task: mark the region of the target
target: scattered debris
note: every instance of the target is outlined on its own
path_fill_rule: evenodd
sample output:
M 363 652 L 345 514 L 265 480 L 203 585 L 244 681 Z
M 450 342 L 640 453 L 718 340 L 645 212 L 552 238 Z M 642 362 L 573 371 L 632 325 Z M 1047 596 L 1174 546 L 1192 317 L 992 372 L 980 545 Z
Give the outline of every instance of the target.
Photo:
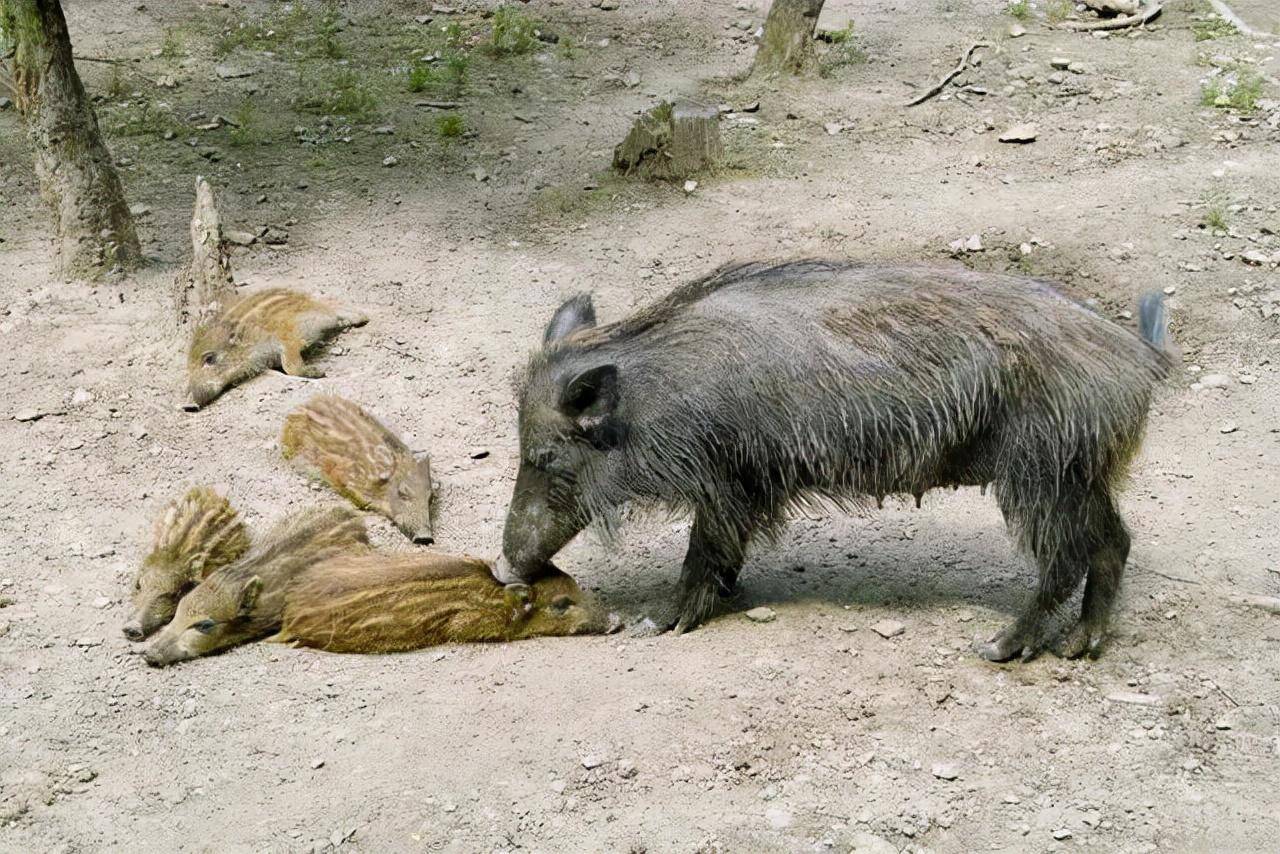
M 1106 698 L 1109 702 L 1120 704 L 1147 706 L 1159 706 L 1163 704 L 1163 699 L 1158 696 L 1144 693 L 1121 691 L 1108 694 Z
M 966 70 L 970 64 L 970 59 L 975 50 L 990 47 L 989 43 L 977 42 L 972 45 L 965 51 L 956 67 L 950 72 L 936 85 L 903 105 L 908 107 L 918 105 L 940 93 L 952 80 Z
M 744 614 L 748 619 L 754 622 L 761 623 L 766 623 L 774 621 L 777 616 L 775 611 L 768 607 L 760 606 L 749 610 Z
M 1136 13 L 1123 16 L 1085 21 L 1066 20 L 1058 24 L 1058 28 L 1074 31 L 1096 31 L 1115 30 L 1144 25 L 1161 13 L 1162 9 L 1161 5 L 1150 1 Z

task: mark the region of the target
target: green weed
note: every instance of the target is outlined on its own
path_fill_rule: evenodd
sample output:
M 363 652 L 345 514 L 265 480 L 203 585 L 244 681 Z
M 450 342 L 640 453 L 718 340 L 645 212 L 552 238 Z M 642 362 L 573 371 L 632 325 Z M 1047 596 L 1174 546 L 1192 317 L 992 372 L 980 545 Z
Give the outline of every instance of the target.
M 492 19 L 492 31 L 490 40 L 485 46 L 486 51 L 495 56 L 509 56 L 527 54 L 537 47 L 536 25 L 533 19 L 520 10 L 512 6 L 502 5 L 495 10 Z
M 854 22 L 850 19 L 844 28 L 837 30 L 830 30 L 820 33 L 821 40 L 829 43 L 831 47 L 820 56 L 818 66 L 819 75 L 823 77 L 829 76 L 842 67 L 863 64 L 867 59 L 866 54 L 855 40 Z
M 184 55 L 186 51 L 183 38 L 177 30 L 170 28 L 166 28 L 160 50 L 160 56 L 167 59 L 175 59 Z
M 1253 113 L 1257 108 L 1257 103 L 1263 92 L 1263 79 L 1255 73 L 1240 71 L 1233 80 L 1214 79 L 1203 85 L 1201 93 L 1201 105 L 1224 109 L 1228 109 L 1247 114 Z
M 263 136 L 258 109 L 254 101 L 247 97 L 233 111 L 231 118 L 234 123 L 229 133 L 228 140 L 232 146 L 246 146 L 260 144 L 263 140 Z
M 451 140 L 461 137 L 465 131 L 465 123 L 463 117 L 457 113 L 445 113 L 437 117 L 435 124 L 437 135 L 443 140 Z
M 1193 22 L 1192 31 L 1195 41 L 1207 41 L 1236 35 L 1238 31 L 1234 25 L 1222 18 L 1214 16 Z
M 1008 5 L 1006 9 L 1007 13 L 1018 20 L 1028 20 L 1031 16 L 1030 0 L 1013 0 Z
M 1056 24 L 1066 20 L 1074 10 L 1074 3 L 1070 0 L 1049 0 L 1046 6 L 1046 16 L 1049 22 Z
M 321 81 L 308 81 L 305 76 L 300 79 L 301 88 L 304 94 L 299 97 L 296 105 L 298 109 L 311 113 L 343 116 L 355 122 L 363 122 L 371 120 L 376 116 L 379 108 L 379 99 L 370 81 L 354 70 L 344 69 Z

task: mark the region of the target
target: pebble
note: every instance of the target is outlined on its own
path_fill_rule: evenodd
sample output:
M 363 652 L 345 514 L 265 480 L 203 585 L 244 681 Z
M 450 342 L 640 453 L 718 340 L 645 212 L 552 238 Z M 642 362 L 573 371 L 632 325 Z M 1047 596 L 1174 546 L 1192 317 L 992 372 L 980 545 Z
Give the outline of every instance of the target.
M 1071 65 L 1071 60 L 1064 57 L 1054 57 L 1050 59 L 1050 66 L 1055 69 L 1061 70 L 1065 70 Z
M 793 815 L 788 811 L 778 808 L 771 808 L 765 811 L 765 817 L 771 827 L 775 829 L 784 829 L 790 826 L 793 822 Z
M 599 767 L 603 764 L 603 760 L 599 757 L 591 755 L 582 757 L 581 762 L 582 767 L 589 770 Z
M 774 621 L 777 616 L 775 611 L 767 607 L 762 606 L 748 610 L 745 615 L 749 620 L 759 623 L 768 623 Z
M 311 762 L 310 767 L 315 770 L 322 768 L 325 764 L 325 759 L 316 759 Z
M 247 77 L 256 73 L 254 70 L 246 69 L 226 64 L 215 65 L 215 74 L 222 79 L 233 79 Z
M 469 451 L 469 457 L 474 460 L 480 460 L 488 457 L 490 453 L 487 449 L 476 448 Z
M 1220 426 L 1219 431 L 1223 434 L 1230 434 L 1235 432 L 1239 429 L 1237 424 L 1232 421 L 1227 421 Z
M 550 785 L 551 790 L 557 794 L 563 794 L 567 787 L 566 781 L 560 780 L 553 780 Z
M 603 11 L 611 11 L 619 9 L 620 4 L 619 0 L 602 0 L 597 6 Z
M 1057 830 L 1053 831 L 1052 836 L 1055 840 L 1062 841 L 1072 838 L 1072 831 L 1062 828 Z
M 1256 376 L 1249 374 L 1241 374 L 1239 377 L 1239 382 L 1244 385 L 1251 385 L 1257 382 Z
M 382 161 L 382 166 L 387 168 L 392 167 L 398 164 L 398 159 L 393 155 L 387 155 Z
M 71 400 L 72 405 L 79 406 L 87 405 L 95 399 L 93 394 L 87 390 L 81 387 L 77 387 L 74 391 Z
M 825 132 L 829 135 L 837 135 L 844 130 L 844 124 L 839 122 L 830 122 L 823 125 Z
M 30 408 L 20 410 L 13 416 L 14 420 L 21 422 L 34 422 L 45 416 L 45 413 L 37 409 Z
M 251 246 L 256 240 L 256 236 L 253 232 L 232 229 L 223 231 L 223 238 L 229 243 L 240 246 Z
M 389 135 L 393 134 L 395 130 L 393 126 L 387 125 L 374 128 L 370 133 L 377 135 Z
M 878 622 L 870 627 L 875 633 L 879 634 L 882 638 L 889 639 L 900 635 L 904 633 L 906 628 L 904 624 L 898 621 L 890 619 L 886 619 Z
M 949 763 L 941 763 L 932 765 L 931 772 L 933 776 L 939 779 L 950 781 L 956 780 L 960 776 L 958 768 L 955 764 Z
M 623 78 L 624 85 L 628 88 L 635 88 L 639 86 L 641 82 L 641 77 L 639 73 L 633 70 L 628 72 Z
M 146 204 L 137 203 L 129 206 L 129 211 L 132 216 L 136 218 L 142 218 L 151 215 L 151 210 Z
M 850 854 L 898 854 L 897 846 L 885 839 L 872 833 L 863 831 L 855 833 L 849 840 L 850 844 Z
M 1120 691 L 1107 695 L 1106 699 L 1114 703 L 1147 706 L 1158 706 L 1163 704 L 1163 699 L 1158 696 L 1144 693 Z
M 1200 385 L 1205 388 L 1225 388 L 1231 384 L 1231 379 L 1228 375 L 1216 373 L 1206 374 L 1199 378 Z
M 1010 38 L 1019 38 L 1026 35 L 1027 31 L 1023 26 L 1017 23 L 1014 23 L 1009 25 L 1007 32 Z
M 107 597 L 101 596 L 94 599 L 91 606 L 96 609 L 103 609 L 107 607 L 111 604 L 111 600 Z
M 1038 136 L 1038 126 L 1034 123 L 1023 123 L 1011 127 L 999 135 L 998 140 L 1005 143 L 1029 143 L 1035 141 Z
M 685 181 L 683 185 L 683 189 L 686 194 L 690 194 L 695 191 L 699 183 L 695 180 L 690 179 Z

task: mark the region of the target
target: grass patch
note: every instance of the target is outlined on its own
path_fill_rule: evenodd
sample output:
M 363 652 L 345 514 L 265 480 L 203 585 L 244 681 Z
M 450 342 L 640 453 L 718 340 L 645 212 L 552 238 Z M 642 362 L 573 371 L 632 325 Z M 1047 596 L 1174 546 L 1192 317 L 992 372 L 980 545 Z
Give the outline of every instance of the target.
M 1046 7 L 1046 16 L 1049 22 L 1056 24 L 1066 20 L 1074 10 L 1074 3 L 1070 0 L 1050 0 Z
M 380 101 L 369 79 L 352 69 L 347 68 L 334 73 L 320 81 L 308 80 L 306 75 L 300 75 L 300 89 L 302 93 L 296 103 L 296 108 L 302 111 L 317 114 L 342 116 L 356 122 L 369 122 L 378 115 Z
M 1192 31 L 1195 41 L 1199 42 L 1212 40 L 1237 35 L 1238 31 L 1234 25 L 1222 18 L 1214 16 L 1193 22 Z
M 164 34 L 160 50 L 160 56 L 167 59 L 176 59 L 186 54 L 184 39 L 178 31 L 172 28 L 166 28 Z
M 414 93 L 429 92 L 453 98 L 460 97 L 467 77 L 469 60 L 465 54 L 457 53 L 443 58 L 433 63 L 417 63 L 410 70 L 407 86 L 409 91 Z
M 854 22 L 850 19 L 843 29 L 821 31 L 818 36 L 819 40 L 826 42 L 831 46 L 819 58 L 818 66 L 819 76 L 828 77 L 840 68 L 852 65 L 859 65 L 866 62 L 867 56 L 855 40 Z
M 1201 105 L 1222 109 L 1227 109 L 1246 114 L 1256 112 L 1257 103 L 1263 92 L 1263 80 L 1258 74 L 1244 71 L 1237 73 L 1234 80 L 1220 78 L 1211 80 L 1203 85 L 1201 93 Z
M 569 61 L 576 59 L 578 55 L 576 44 L 571 36 L 562 36 L 557 45 L 556 53 L 562 59 Z
M 287 4 L 260 17 L 251 17 L 242 12 L 234 14 L 214 39 L 213 51 L 216 58 L 223 58 L 239 49 L 262 51 L 283 52 L 290 48 L 294 56 L 330 59 L 341 59 L 347 53 L 339 38 L 343 25 L 343 19 L 336 2 L 328 2 L 318 11 L 296 0 L 291 4 Z
M 451 141 L 461 137 L 466 131 L 464 118 L 458 113 L 449 112 L 438 116 L 435 121 L 435 129 L 438 136 L 445 141 Z
M 512 56 L 525 54 L 534 50 L 538 44 L 535 20 L 514 6 L 501 5 L 493 12 L 491 38 L 483 45 L 486 52 L 494 56 Z
M 240 147 L 261 144 L 264 140 L 265 135 L 262 130 L 260 114 L 255 103 L 251 98 L 245 97 L 232 113 L 230 117 L 234 124 L 231 128 L 228 137 L 229 145 Z
M 168 107 L 158 105 L 149 98 L 144 97 L 131 101 L 98 108 L 108 135 L 124 137 L 151 136 L 161 137 L 167 132 L 172 131 L 175 135 L 183 132 L 183 126 L 176 120 Z
M 1225 208 L 1220 202 L 1213 202 L 1207 210 L 1203 219 L 1203 224 L 1208 228 L 1215 231 L 1227 231 L 1228 225 Z
M 1031 16 L 1030 0 L 1013 0 L 1007 6 L 1006 10 L 1009 15 L 1020 21 L 1028 20 Z

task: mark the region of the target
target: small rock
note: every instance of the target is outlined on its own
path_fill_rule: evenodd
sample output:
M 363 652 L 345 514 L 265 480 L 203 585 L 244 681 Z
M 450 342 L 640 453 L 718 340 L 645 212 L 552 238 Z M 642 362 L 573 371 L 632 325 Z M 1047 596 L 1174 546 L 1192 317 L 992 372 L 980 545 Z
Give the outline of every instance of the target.
M 34 422 L 44 417 L 46 413 L 34 408 L 21 409 L 13 416 L 14 420 L 21 422 Z
M 1022 144 L 1034 142 L 1037 138 L 1038 134 L 1038 126 L 1034 123 L 1023 123 L 1011 127 L 999 135 L 999 141 L 1005 143 L 1011 143 Z
M 600 767 L 603 763 L 603 759 L 593 755 L 589 755 L 581 758 L 581 763 L 582 767 L 588 770 Z
M 1055 69 L 1061 70 L 1065 70 L 1071 65 L 1071 60 L 1067 58 L 1058 56 L 1060 57 L 1052 57 L 1049 62 L 1050 66 Z
M 749 620 L 759 623 L 767 623 L 776 620 L 776 612 L 770 608 L 762 606 L 748 610 L 745 615 Z
M 837 135 L 844 130 L 844 124 L 839 122 L 830 122 L 823 125 L 825 132 L 829 135 Z
M 95 399 L 93 394 L 84 388 L 78 387 L 74 391 L 71 400 L 72 405 L 77 406 L 82 406 L 92 402 Z
M 223 235 L 225 241 L 234 245 L 243 246 L 249 246 L 256 242 L 256 235 L 248 231 L 229 229 L 231 230 L 224 230 Z
M 959 775 L 958 767 L 954 764 L 950 763 L 940 763 L 932 766 L 931 771 L 932 775 L 937 778 L 948 781 L 952 781 L 958 779 Z
M 475 166 L 468 173 L 476 182 L 485 182 L 489 180 L 490 176 L 488 172 L 481 166 Z
M 624 779 L 631 779 L 636 777 L 638 773 L 637 767 L 633 764 L 623 760 L 618 767 L 618 775 Z
M 771 827 L 775 829 L 784 829 L 790 826 L 793 821 L 793 817 L 791 813 L 785 810 L 778 808 L 771 808 L 765 811 L 766 819 Z
M 686 194 L 690 194 L 695 191 L 698 185 L 698 181 L 690 179 L 685 181 L 683 185 L 683 189 Z
M 898 854 L 898 847 L 884 838 L 868 832 L 862 831 L 854 834 L 850 839 L 850 854 Z
M 107 597 L 98 597 L 91 603 L 93 608 L 98 609 L 103 609 L 107 607 L 111 604 L 111 600 Z
M 878 634 L 883 638 L 888 639 L 898 636 L 904 633 L 906 628 L 904 624 L 898 621 L 890 619 L 884 619 L 871 626 L 871 630 Z
M 312 761 L 310 765 L 311 769 L 316 770 L 322 768 L 325 764 L 325 760 L 319 758 Z
M 1206 374 L 1199 378 L 1200 385 L 1204 388 L 1226 388 L 1231 384 L 1232 380 L 1228 375 L 1217 373 Z
M 1013 23 L 1008 26 L 1007 33 L 1010 38 L 1019 38 L 1026 35 L 1027 31 L 1023 26 L 1017 23 Z
M 550 789 L 557 794 L 563 794 L 567 787 L 566 781 L 560 780 L 553 780 L 550 785 Z
M 601 0 L 598 6 L 602 11 L 610 11 L 617 10 L 620 5 L 619 0 Z
M 1252 249 L 1241 253 L 1240 258 L 1247 264 L 1255 266 L 1261 266 L 1270 263 L 1270 256 L 1266 253 L 1256 249 Z
M 1256 383 L 1257 379 L 1254 375 L 1248 374 L 1241 374 L 1239 377 L 1239 382 L 1243 385 L 1252 385 Z
M 641 77 L 639 73 L 633 70 L 628 72 L 623 78 L 624 85 L 628 88 L 637 88 L 641 82 Z
M 1239 429 L 1237 424 L 1232 421 L 1227 421 L 1220 426 L 1219 431 L 1223 434 L 1230 434 L 1235 432 Z
M 129 211 L 132 216 L 136 218 L 142 218 L 151 215 L 151 210 L 146 204 L 137 203 L 129 206 Z
M 265 244 L 272 245 L 282 245 L 288 242 L 288 233 L 282 229 L 270 227 L 260 237 Z
M 218 64 L 214 69 L 217 76 L 222 79 L 233 79 L 247 77 L 256 73 L 254 70 L 246 69 L 227 64 Z
M 385 125 L 373 128 L 371 133 L 377 135 L 389 135 L 394 134 L 395 128 L 389 125 Z
M 472 449 L 469 453 L 469 457 L 474 460 L 479 460 L 488 457 L 490 453 L 487 449 Z
M 1062 828 L 1053 831 L 1052 836 L 1055 840 L 1062 841 L 1072 838 L 1072 832 L 1068 829 Z
M 387 168 L 392 167 L 398 164 L 398 159 L 393 155 L 387 155 L 382 161 L 382 166 Z
M 1120 691 L 1107 695 L 1106 699 L 1114 703 L 1147 706 L 1159 706 L 1163 704 L 1163 699 L 1158 696 L 1144 693 Z
M 425 25 L 430 23 L 433 19 L 432 15 L 427 15 L 422 15 L 414 16 L 414 20 L 417 24 L 421 25 Z

